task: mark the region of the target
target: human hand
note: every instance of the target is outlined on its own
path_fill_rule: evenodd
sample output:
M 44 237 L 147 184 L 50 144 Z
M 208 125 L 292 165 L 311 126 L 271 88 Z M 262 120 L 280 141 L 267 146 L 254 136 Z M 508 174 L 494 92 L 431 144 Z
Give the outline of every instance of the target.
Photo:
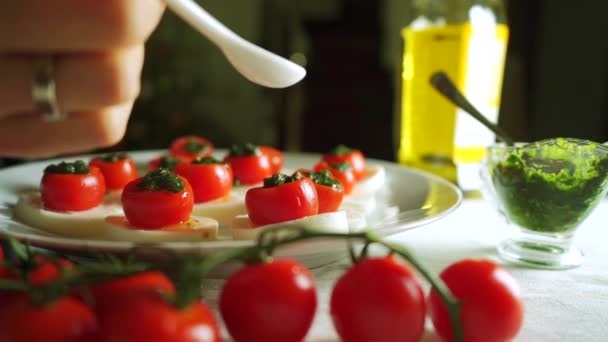
M 158 24 L 165 8 L 163 0 L 0 0 L 0 156 L 23 157 L 47 157 L 60 154 L 84 151 L 115 144 L 123 138 L 132 106 L 139 93 L 141 72 L 144 54 L 144 43 Z M 41 58 L 52 56 L 58 108 L 67 115 L 63 120 L 46 122 L 37 107 L 32 95 L 34 76 Z

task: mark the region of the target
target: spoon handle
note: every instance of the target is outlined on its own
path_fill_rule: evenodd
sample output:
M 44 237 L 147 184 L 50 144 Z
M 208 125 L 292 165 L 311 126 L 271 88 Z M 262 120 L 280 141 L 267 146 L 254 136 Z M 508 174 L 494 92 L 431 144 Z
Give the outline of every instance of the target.
M 242 38 L 225 26 L 195 2 L 192 0 L 165 0 L 169 8 L 170 9 L 195 29 L 215 43 L 218 44 L 224 41 L 228 38 L 233 40 Z
M 514 140 L 499 126 L 492 123 L 473 106 L 458 89 L 444 71 L 437 71 L 431 77 L 430 82 L 432 86 L 454 104 L 468 113 L 489 129 L 494 132 L 499 139 L 503 141 L 509 146 L 514 146 Z

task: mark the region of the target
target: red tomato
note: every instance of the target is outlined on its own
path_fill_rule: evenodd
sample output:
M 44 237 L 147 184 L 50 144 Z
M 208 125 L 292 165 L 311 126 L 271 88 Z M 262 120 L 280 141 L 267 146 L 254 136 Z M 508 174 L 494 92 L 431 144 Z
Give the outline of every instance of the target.
M 99 325 L 99 342 L 130 342 L 134 341 L 163 342 L 167 341 L 176 342 L 205 342 L 220 341 L 221 337 L 218 324 L 211 311 L 200 302 L 195 302 L 182 309 L 174 308 L 157 292 L 132 292 L 127 296 L 123 296 L 118 300 L 112 301 L 111 305 L 104 306 L 98 313 Z
M 148 171 L 154 171 L 161 167 L 166 168 L 172 171 L 174 171 L 176 165 L 182 162 L 183 162 L 183 160 L 177 157 L 168 155 L 170 156 L 160 156 L 149 161 L 148 166 Z
M 45 171 L 41 181 L 40 190 L 44 207 L 49 210 L 62 212 L 69 211 L 82 211 L 94 208 L 102 203 L 106 190 L 104 178 L 100 170 L 96 167 L 91 166 L 88 173 L 60 173 Z
M 313 171 L 329 170 L 333 176 L 335 178 L 341 183 L 344 190 L 344 195 L 347 195 L 351 193 L 353 189 L 356 182 L 352 167 L 349 167 L 347 163 L 339 164 L 329 164 L 325 162 L 321 161 L 316 164 Z
M 230 153 L 223 159 L 231 165 L 235 181 L 236 182 L 247 185 L 261 183 L 265 178 L 270 177 L 273 173 L 273 167 L 268 156 L 262 152 L 257 146 L 250 144 L 243 145 L 233 145 L 231 148 Z
M 271 166 L 271 174 L 279 173 L 282 169 L 284 164 L 284 154 L 279 150 L 273 147 L 269 146 L 259 146 L 260 151 L 267 156 L 270 162 Z
M 194 198 L 191 186 L 185 178 L 178 176 L 163 168 L 153 172 L 161 172 L 171 177 L 178 177 L 183 183 L 183 189 L 177 192 L 172 192 L 165 189 L 154 190 L 142 189 L 140 184 L 144 181 L 145 177 L 141 177 L 127 184 L 122 194 L 122 202 L 125 215 L 130 224 L 141 229 L 159 229 L 163 227 L 184 222 L 189 220 L 193 207 L 194 202 Z
M 178 164 L 175 169 L 175 172 L 188 180 L 193 190 L 195 203 L 202 203 L 222 198 L 230 194 L 233 182 L 233 176 L 231 167 L 227 164 L 216 160 L 210 163 L 198 163 L 198 158 L 191 162 Z
M 277 186 L 253 188 L 247 191 L 245 199 L 246 208 L 250 219 L 253 224 L 257 226 L 293 220 L 309 216 L 318 214 L 318 199 L 314 184 L 310 178 L 304 178 Z
M 197 157 L 203 157 L 212 155 L 214 151 L 214 145 L 208 140 L 199 136 L 191 135 L 189 136 L 184 136 L 176 138 L 170 145 L 170 154 L 173 156 L 178 157 L 184 160 L 188 161 L 193 159 Z
M 37 306 L 28 295 L 21 293 L 8 296 L 4 296 L 0 308 L 0 341 L 25 342 L 79 342 L 96 341 L 96 335 L 98 326 L 96 316 L 83 302 L 71 297 L 62 297 L 45 306 Z
M 45 284 L 58 278 L 61 274 L 62 270 L 71 269 L 74 267 L 73 263 L 68 260 L 60 258 L 58 259 L 47 259 L 37 255 L 36 260 L 37 265 L 35 269 L 31 271 L 28 275 L 28 280 L 30 284 L 39 286 Z
M 465 259 L 449 266 L 439 275 L 451 291 L 454 296 L 460 300 L 462 304 L 460 314 L 464 332 L 464 341 L 510 341 L 516 336 L 522 325 L 524 310 L 517 281 L 504 268 L 488 260 L 479 260 Z M 430 292 L 429 300 L 430 316 L 437 332 L 446 341 L 453 341 L 453 334 L 448 313 L 438 294 L 434 290 Z
M 277 260 L 269 263 L 259 264 L 248 264 L 231 276 L 224 285 L 220 294 L 219 305 L 222 317 L 230 334 L 236 342 L 243 341 L 302 341 L 306 335 L 313 321 L 317 303 L 314 280 L 310 272 L 303 266 L 295 261 L 287 260 Z
M 92 296 L 97 310 L 102 310 L 106 306 L 111 305 L 114 300 L 122 300 L 121 297 L 125 295 L 129 295 L 134 292 L 156 292 L 171 295 L 175 295 L 175 287 L 171 281 L 162 273 L 157 271 L 149 271 L 131 275 L 118 279 L 92 286 L 90 290 Z
M 397 258 L 390 256 L 389 257 L 365 259 L 353 265 L 337 282 L 331 294 L 330 305 L 331 314 L 334 325 L 341 338 L 346 341 L 419 341 L 424 331 L 424 325 L 426 312 L 425 295 L 422 287 L 417 278 L 407 265 Z
M 349 163 L 352 166 L 354 175 L 356 180 L 362 180 L 365 176 L 366 161 L 364 156 L 360 150 L 352 149 L 343 145 L 339 145 L 331 151 L 323 155 L 322 160 L 330 164 L 339 164 L 345 162 Z
M 125 154 L 114 154 L 104 157 L 98 157 L 91 160 L 89 165 L 98 167 L 101 171 L 104 177 L 107 190 L 122 190 L 126 184 L 133 180 L 137 177 L 137 169 L 133 160 Z
M 341 183 L 334 178 L 328 170 L 317 172 L 311 170 L 303 169 L 298 169 L 294 174 L 298 172 L 307 177 L 309 177 L 313 180 L 317 194 L 319 203 L 318 210 L 318 214 L 337 211 L 343 201 L 344 193 Z

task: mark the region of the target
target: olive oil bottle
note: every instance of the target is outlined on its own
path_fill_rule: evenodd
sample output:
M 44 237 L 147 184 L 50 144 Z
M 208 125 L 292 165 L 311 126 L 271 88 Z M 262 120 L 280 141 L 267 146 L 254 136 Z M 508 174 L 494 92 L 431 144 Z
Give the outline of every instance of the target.
M 400 163 L 429 171 L 457 183 L 465 190 L 473 190 L 479 188 L 478 166 L 485 153 L 485 147 L 494 141 L 494 135 L 473 119 L 450 103 L 430 86 L 429 79 L 434 72 L 441 70 L 447 73 L 475 106 L 493 122 L 497 122 L 504 65 L 508 36 L 508 28 L 505 22 L 503 6 L 501 0 L 414 0 L 415 14 L 410 24 L 402 30 L 404 45 L 402 77 L 401 122 L 398 155 Z

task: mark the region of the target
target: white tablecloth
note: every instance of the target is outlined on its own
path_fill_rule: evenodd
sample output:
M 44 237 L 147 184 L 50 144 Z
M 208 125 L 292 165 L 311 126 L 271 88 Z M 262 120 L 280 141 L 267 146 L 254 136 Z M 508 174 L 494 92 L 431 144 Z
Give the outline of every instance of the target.
M 525 304 L 525 314 L 524 325 L 517 338 L 518 341 L 608 341 L 608 201 L 604 201 L 576 232 L 574 244 L 586 254 L 584 264 L 578 268 L 562 271 L 552 271 L 522 268 L 506 265 L 520 284 Z M 498 215 L 488 203 L 480 199 L 466 199 L 455 212 L 434 223 L 394 236 L 390 240 L 399 241 L 410 247 L 428 268 L 437 273 L 451 263 L 464 258 L 475 257 L 487 258 L 500 262 L 495 250 L 497 243 L 510 233 L 503 218 Z M 347 259 L 313 270 L 319 290 L 319 307 L 313 326 L 306 341 L 333 341 L 338 340 L 329 315 L 328 298 L 334 282 L 349 264 Z M 205 296 L 211 306 L 216 307 L 221 281 L 213 281 Z M 423 341 L 439 341 L 433 332 L 429 323 Z

